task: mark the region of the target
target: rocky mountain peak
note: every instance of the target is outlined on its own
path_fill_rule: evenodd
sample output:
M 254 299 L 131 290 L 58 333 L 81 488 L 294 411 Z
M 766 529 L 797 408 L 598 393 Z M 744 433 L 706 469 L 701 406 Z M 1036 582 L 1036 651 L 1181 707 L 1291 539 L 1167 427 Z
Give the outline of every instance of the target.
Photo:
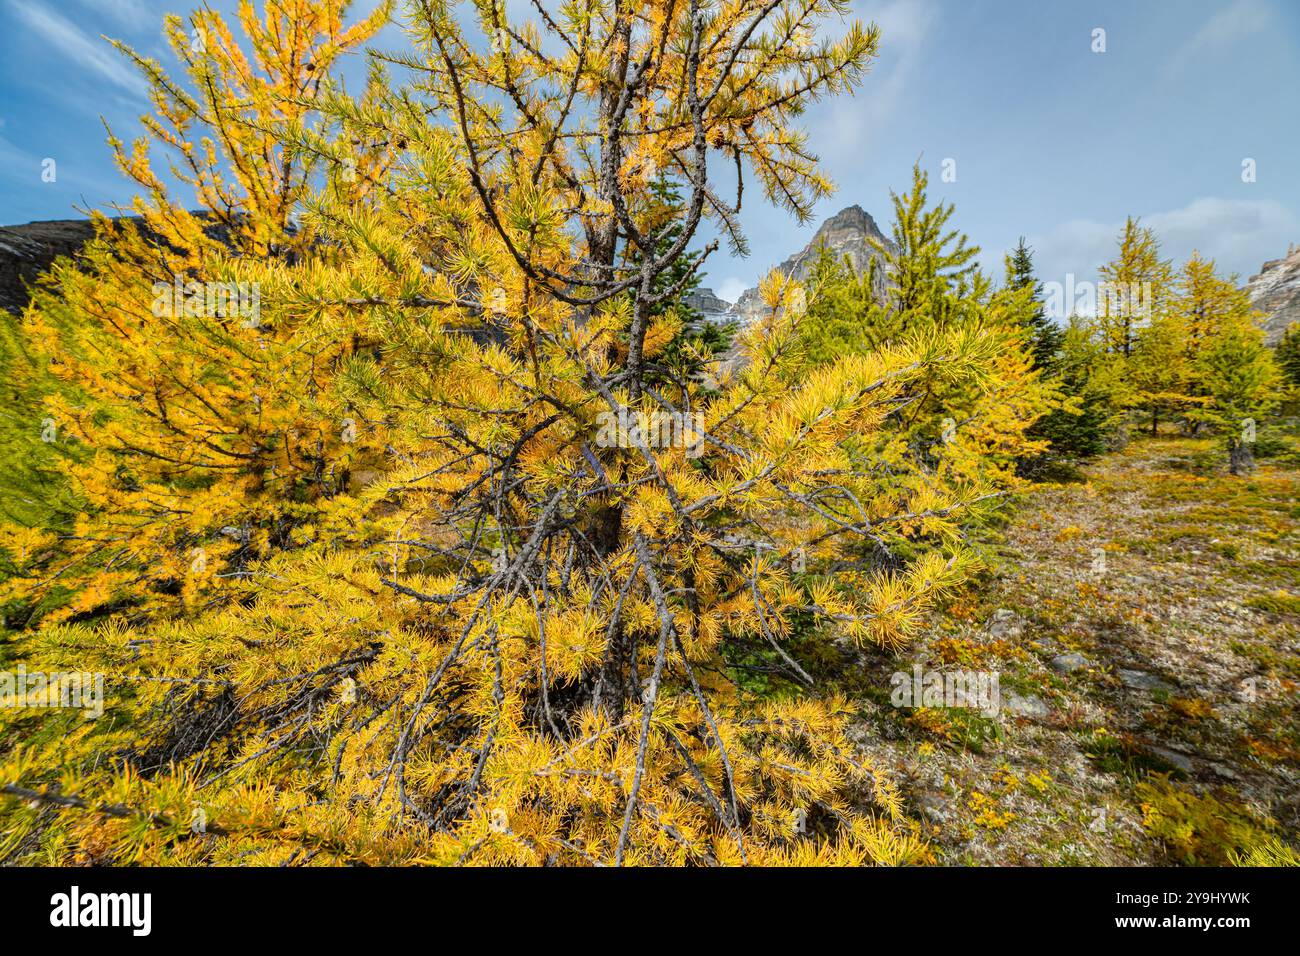
M 854 203 L 825 220 L 805 247 L 776 267 L 784 274 L 801 280 L 807 277 L 823 246 L 839 257 L 847 257 L 857 272 L 866 271 L 869 260 L 878 255 L 874 242 L 888 249 L 894 249 L 892 241 L 884 235 L 871 215 Z M 752 320 L 762 309 L 756 286 L 745 291 L 729 313 L 729 317 L 743 323 Z
M 1286 257 L 1265 262 L 1257 275 L 1251 277 L 1246 284 L 1253 306 L 1266 314 L 1260 322 L 1266 333 L 1266 341 L 1271 345 L 1276 344 L 1291 323 L 1300 321 L 1300 246 L 1293 244 L 1289 247 Z
M 822 247 L 840 256 L 847 256 L 856 270 L 865 271 L 868 262 L 876 253 L 873 240 L 891 249 L 893 243 L 883 234 L 870 214 L 857 204 L 847 207 L 824 221 L 819 227 L 810 242 L 798 253 L 784 261 L 778 268 L 787 275 L 801 279 L 807 276 Z
M 728 313 L 733 304 L 720 297 L 709 287 L 702 286 L 685 296 L 686 304 L 697 310 L 707 319 L 714 321 L 726 321 Z
M 837 235 L 856 233 L 875 237 L 880 240 L 885 240 L 885 236 L 871 215 L 859 205 L 855 204 L 847 207 L 826 220 L 819 228 L 817 235 L 829 238 Z

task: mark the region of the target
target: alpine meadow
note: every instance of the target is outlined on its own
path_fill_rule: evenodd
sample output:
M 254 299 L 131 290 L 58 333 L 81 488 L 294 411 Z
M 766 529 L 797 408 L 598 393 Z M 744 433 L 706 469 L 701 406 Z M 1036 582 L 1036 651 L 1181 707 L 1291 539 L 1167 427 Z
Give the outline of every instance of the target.
M 991 211 L 976 162 L 904 135 L 883 230 L 859 206 L 825 217 L 860 196 L 843 138 L 872 138 L 903 75 L 891 56 L 918 7 L 837 0 L 241 0 L 165 15 L 93 42 L 90 64 L 146 105 L 135 121 L 109 106 L 76 175 L 112 176 L 125 201 L 79 203 L 76 242 L 29 259 L 51 222 L 0 229 L 0 250 L 21 266 L 0 325 L 0 860 L 8 867 L 432 867 L 1295 866 L 1300 864 L 1300 262 L 1294 247 L 1248 282 L 1234 273 L 1243 249 L 1125 191 L 1078 210 L 1092 231 L 1042 229 L 1030 201 Z M 1123 58 L 1119 31 L 1072 27 L 1079 58 Z M 12 0 L 16 21 L 80 29 L 50 4 Z M 1256 206 L 1300 229 L 1283 192 Z M 827 127 L 829 116 L 862 117 L 860 131 Z M 966 202 L 991 244 L 967 236 Z M 1224 181 L 1248 183 L 1234 159 Z M 940 69 L 925 52 L 908 69 Z

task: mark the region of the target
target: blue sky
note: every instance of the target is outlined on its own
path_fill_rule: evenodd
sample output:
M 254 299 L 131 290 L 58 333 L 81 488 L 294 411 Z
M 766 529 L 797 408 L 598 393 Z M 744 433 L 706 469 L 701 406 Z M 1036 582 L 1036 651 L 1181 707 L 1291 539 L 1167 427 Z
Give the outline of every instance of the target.
M 1023 233 L 1034 248 L 1041 279 L 1064 282 L 1067 272 L 1088 279 L 1109 255 L 1125 215 L 1139 215 L 1162 236 L 1167 254 L 1181 260 L 1195 248 L 1245 278 L 1300 238 L 1300 4 L 1292 0 L 856 0 L 853 14 L 883 29 L 882 54 L 856 96 L 819 102 L 803 120 L 839 192 L 817 209 L 817 221 L 852 203 L 861 204 L 888 230 L 890 189 L 904 189 L 915 160 L 931 172 L 931 195 L 957 204 L 956 223 L 982 248 L 986 266 L 1000 269 L 1001 256 Z M 129 201 L 131 190 L 112 165 L 100 116 L 125 140 L 135 136 L 145 104 L 143 84 L 100 35 L 117 37 L 169 64 L 159 27 L 164 11 L 189 12 L 189 0 L 0 0 L 0 224 L 73 217 L 82 208 Z M 753 248 L 749 259 L 714 258 L 706 282 L 731 299 L 769 267 L 801 247 L 813 235 L 749 190 L 742 218 Z M 57 182 L 42 182 L 41 162 L 56 159 Z M 941 182 L 942 163 L 955 160 L 956 182 Z M 1242 162 L 1254 159 L 1256 181 L 1242 182 Z M 1105 53 L 1093 52 L 1095 29 L 1105 29 Z M 232 0 L 209 0 L 214 8 L 230 12 Z M 390 26 L 382 46 L 399 45 Z M 362 64 L 355 57 L 347 72 L 357 74 Z M 358 0 L 356 10 L 369 10 L 375 3 Z

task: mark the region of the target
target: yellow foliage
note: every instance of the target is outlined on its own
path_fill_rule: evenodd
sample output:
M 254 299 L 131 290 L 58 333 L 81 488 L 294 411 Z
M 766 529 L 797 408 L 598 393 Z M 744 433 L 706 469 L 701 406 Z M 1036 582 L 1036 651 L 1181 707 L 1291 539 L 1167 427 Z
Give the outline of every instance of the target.
M 56 605 L 24 637 L 27 666 L 103 673 L 112 719 L 93 723 L 62 712 L 5 714 L 33 750 L 7 754 L 0 779 L 23 792 L 77 794 L 55 827 L 18 805 L 5 811 L 9 845 L 64 862 L 320 864 L 904 864 L 930 860 L 883 771 L 848 737 L 849 706 L 808 693 L 755 701 L 728 676 L 732 648 L 777 652 L 794 681 L 808 677 L 785 649 L 805 613 L 831 622 L 857 641 L 897 648 L 973 566 L 960 516 L 1012 483 L 1006 461 L 1032 414 L 975 426 L 935 468 L 908 453 L 899 413 L 937 388 L 956 387 L 986 410 L 1035 400 L 1016 392 L 1021 358 L 1001 351 L 1010 335 L 941 329 L 809 370 L 797 353 L 806 290 L 774 277 L 763 286 L 773 314 L 740 335 L 748 363 L 723 389 L 661 375 L 653 362 L 680 329 L 646 277 L 676 263 L 706 212 L 724 232 L 735 226 L 706 180 L 708 148 L 735 154 L 769 196 L 802 218 L 829 187 L 789 123 L 812 97 L 853 87 L 876 52 L 878 30 L 852 22 L 835 41 L 796 51 L 782 40 L 792 26 L 840 15 L 843 3 L 734 3 L 696 20 L 682 4 L 564 6 L 559 23 L 513 22 L 499 6 L 413 6 L 406 86 L 391 85 L 378 66 L 355 100 L 328 78 L 330 63 L 378 30 L 387 9 L 344 30 L 344 3 L 296 0 L 240 9 L 251 61 L 214 12 L 194 15 L 209 44 L 194 53 L 178 19 L 166 31 L 194 87 L 189 93 L 137 56 L 155 92 L 151 139 L 172 149 L 210 216 L 180 212 L 150 171 L 145 143 L 118 161 L 145 191 L 141 225 L 103 221 L 83 265 L 60 264 L 37 295 L 23 330 L 48 367 L 23 380 L 77 449 L 53 464 L 72 500 L 54 528 L 6 530 L 4 542 L 30 599 Z M 684 184 L 681 246 L 657 254 L 644 188 L 650 166 Z M 256 314 L 209 308 L 212 282 L 256 292 Z M 603 428 L 660 416 L 669 428 Z M 863 552 L 915 556 L 870 565 Z M 841 560 L 861 571 L 821 573 Z

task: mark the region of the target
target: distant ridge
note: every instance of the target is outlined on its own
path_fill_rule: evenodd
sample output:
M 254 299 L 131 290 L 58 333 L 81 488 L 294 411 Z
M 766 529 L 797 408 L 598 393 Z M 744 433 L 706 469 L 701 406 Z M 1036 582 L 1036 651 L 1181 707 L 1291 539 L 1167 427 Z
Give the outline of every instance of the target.
M 94 234 L 93 222 L 84 219 L 39 221 L 0 228 L 0 307 L 12 313 L 20 313 L 28 303 L 27 286 L 51 265 L 56 257 L 76 254 Z M 882 233 L 872 216 L 857 205 L 851 205 L 825 220 L 807 245 L 777 266 L 784 274 L 800 279 L 806 278 L 822 246 L 839 256 L 847 256 L 857 271 L 865 271 L 868 262 L 875 254 L 872 239 L 893 250 L 893 243 Z M 747 323 L 762 311 L 757 287 L 746 290 L 734 304 L 720 297 L 711 288 L 701 287 L 690 295 L 688 302 L 711 321 Z M 1267 263 L 1266 270 L 1278 263 Z
M 12 313 L 22 313 L 30 299 L 26 288 L 60 256 L 74 255 L 95 234 L 91 220 L 50 220 L 0 228 L 0 307 Z

